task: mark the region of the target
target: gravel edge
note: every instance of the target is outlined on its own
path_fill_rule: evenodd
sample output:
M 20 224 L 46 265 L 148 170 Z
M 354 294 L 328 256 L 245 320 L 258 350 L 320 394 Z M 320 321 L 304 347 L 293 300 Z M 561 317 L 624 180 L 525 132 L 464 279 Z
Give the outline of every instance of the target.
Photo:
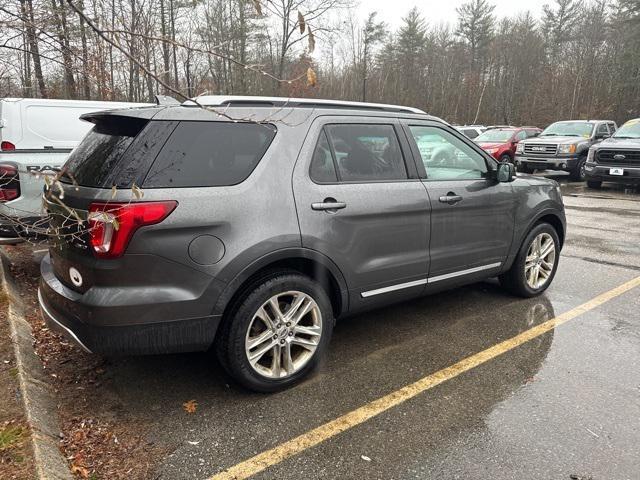
M 48 382 L 48 378 L 41 361 L 33 347 L 33 338 L 31 328 L 24 316 L 25 309 L 19 296 L 9 268 L 9 261 L 4 252 L 0 252 L 0 277 L 3 288 L 9 299 L 8 315 L 10 331 L 16 359 L 17 376 L 28 423 L 30 427 L 37 478 L 44 480 L 72 480 L 73 478 L 66 461 L 59 448 L 59 439 L 60 427 L 57 412 L 57 404 L 55 390 Z

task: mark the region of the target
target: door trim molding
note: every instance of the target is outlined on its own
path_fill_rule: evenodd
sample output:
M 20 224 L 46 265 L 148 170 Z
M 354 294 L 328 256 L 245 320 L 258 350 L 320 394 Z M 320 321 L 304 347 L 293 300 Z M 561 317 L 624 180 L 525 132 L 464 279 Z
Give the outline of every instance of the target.
M 425 285 L 428 283 L 428 279 L 420 279 L 415 281 L 398 284 L 382 288 L 364 292 L 360 293 L 362 297 L 365 298 L 386 293 L 417 286 Z
M 361 297 L 366 298 L 378 295 L 392 292 L 404 289 L 433 283 L 476 273 L 486 270 L 490 270 L 502 266 L 502 261 L 490 264 L 481 266 L 441 275 L 404 283 L 381 288 L 361 293 Z
M 500 261 L 495 263 L 491 264 L 472 268 L 450 273 L 428 278 L 428 283 L 432 283 L 471 274 L 500 267 L 502 264 Z

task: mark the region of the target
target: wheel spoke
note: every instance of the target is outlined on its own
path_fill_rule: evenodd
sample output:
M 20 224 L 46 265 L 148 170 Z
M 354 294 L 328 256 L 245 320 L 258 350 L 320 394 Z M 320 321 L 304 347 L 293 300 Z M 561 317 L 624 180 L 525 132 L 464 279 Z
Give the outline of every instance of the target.
M 253 350 L 264 342 L 272 339 L 273 333 L 271 330 L 266 330 L 260 334 L 256 337 L 250 337 L 247 342 L 247 347 L 249 350 Z
M 297 335 L 301 334 L 304 335 L 315 336 L 319 336 L 321 333 L 321 327 L 319 326 L 305 326 L 297 325 L 294 329 L 294 334 Z
M 315 304 L 311 300 L 307 300 L 304 304 L 298 311 L 295 316 L 292 320 L 294 324 L 298 323 L 314 308 Z
M 271 366 L 272 375 L 275 377 L 280 377 L 281 373 L 281 346 L 276 344 L 273 350 L 273 354 Z
M 269 303 L 273 311 L 276 318 L 274 320 L 281 322 L 284 320 L 284 316 L 280 308 L 277 295 L 275 296 L 270 299 Z
M 249 360 L 254 367 L 256 363 L 269 351 L 274 348 L 278 344 L 274 341 L 268 343 L 259 349 L 255 352 L 249 354 Z
M 294 367 L 293 360 L 291 354 L 291 346 L 288 342 L 282 347 L 283 359 L 283 367 L 285 371 L 288 375 L 294 373 Z
M 300 337 L 294 337 L 291 342 L 293 344 L 298 345 L 311 351 L 314 351 L 318 344 L 315 340 L 316 339 L 307 339 Z
M 542 258 L 545 258 L 550 254 L 555 251 L 555 247 L 554 243 L 551 239 L 549 242 L 545 244 L 542 248 L 541 254 L 540 254 Z
M 275 329 L 275 325 L 273 320 L 269 315 L 263 305 L 256 313 L 255 316 L 261 319 L 269 329 L 273 330 Z
M 300 308 L 305 302 L 307 299 L 306 295 L 299 294 L 295 296 L 294 300 L 291 304 L 290 308 L 287 311 L 285 316 L 287 320 L 291 320 L 297 313 Z

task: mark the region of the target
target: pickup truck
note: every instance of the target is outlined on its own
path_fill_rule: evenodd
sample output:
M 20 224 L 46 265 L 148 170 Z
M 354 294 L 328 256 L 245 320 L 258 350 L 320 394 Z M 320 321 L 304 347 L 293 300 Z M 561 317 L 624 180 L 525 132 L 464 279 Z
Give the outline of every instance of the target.
M 584 181 L 586 176 L 585 166 L 590 147 L 611 136 L 617 129 L 616 123 L 609 120 L 573 120 L 556 122 L 546 128 L 538 137 L 521 141 L 516 148 L 515 162 L 519 172 L 532 173 L 536 170 L 561 170 L 569 172 L 572 180 Z
M 37 237 L 37 233 L 46 230 L 46 222 L 41 204 L 41 197 L 44 186 L 44 175 L 53 175 L 60 170 L 72 149 L 82 140 L 93 125 L 80 120 L 80 115 L 97 111 L 148 105 L 118 102 L 60 100 L 46 99 L 11 98 L 1 98 L 0 103 L 0 244 L 11 244 Z
M 640 185 L 640 117 L 627 122 L 610 138 L 592 147 L 589 152 L 585 168 L 588 188 L 600 188 L 603 181 L 619 183 Z

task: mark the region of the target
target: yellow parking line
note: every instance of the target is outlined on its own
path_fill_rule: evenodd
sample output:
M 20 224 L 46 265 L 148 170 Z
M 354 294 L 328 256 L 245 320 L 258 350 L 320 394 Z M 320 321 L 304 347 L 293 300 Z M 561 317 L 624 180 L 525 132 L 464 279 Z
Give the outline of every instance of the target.
M 382 413 L 434 387 L 507 352 L 575 318 L 640 285 L 640 277 L 636 278 L 600 295 L 577 307 L 550 320 L 456 363 L 345 414 L 316 428 L 246 460 L 213 476 L 208 480 L 238 480 L 245 479 L 325 441 Z

